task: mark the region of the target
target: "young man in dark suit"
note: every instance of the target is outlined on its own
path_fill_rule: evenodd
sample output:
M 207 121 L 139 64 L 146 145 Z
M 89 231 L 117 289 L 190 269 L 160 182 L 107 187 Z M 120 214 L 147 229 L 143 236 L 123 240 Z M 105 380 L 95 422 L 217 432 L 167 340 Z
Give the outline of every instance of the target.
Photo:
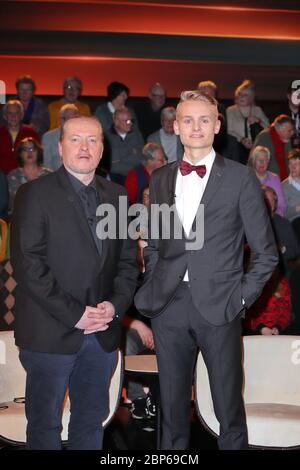
M 120 319 L 131 303 L 137 280 L 136 245 L 125 237 L 117 235 L 115 239 L 98 237 L 96 210 L 99 205 L 110 204 L 119 219 L 119 197 L 126 194 L 123 188 L 94 174 L 102 155 L 103 147 L 102 128 L 96 118 L 79 117 L 68 120 L 63 127 L 59 148 L 63 163 L 59 170 L 43 178 L 22 186 L 16 197 L 12 225 L 11 249 L 14 274 L 17 284 L 15 315 L 15 333 L 16 343 L 20 348 L 20 359 L 27 373 L 26 393 L 27 445 L 29 449 L 61 449 L 61 411 L 65 394 L 68 387 L 71 404 L 68 444 L 68 449 L 101 449 L 103 436 L 101 424 L 109 413 L 109 384 L 116 362 L 120 331 Z
M 189 445 L 189 414 L 193 373 L 197 350 L 200 346 L 209 373 L 210 383 L 216 416 L 220 423 L 220 436 L 218 442 L 220 449 L 246 449 L 248 444 L 245 413 L 242 395 L 241 332 L 241 319 L 245 309 L 255 301 L 277 263 L 277 251 L 265 206 L 257 179 L 251 169 L 216 154 L 212 146 L 215 134 L 219 132 L 220 126 L 216 99 L 200 91 L 182 92 L 174 124 L 176 134 L 180 136 L 184 149 L 184 156 L 182 162 L 174 162 L 154 172 L 150 183 L 150 203 L 174 207 L 170 219 L 170 237 L 166 237 L 166 216 L 150 218 L 150 230 L 149 244 L 144 250 L 146 270 L 144 284 L 136 294 L 135 303 L 141 313 L 152 318 L 152 326 L 158 362 L 163 416 L 162 449 L 187 449 Z M 243 251 L 245 235 L 253 253 L 252 266 L 246 274 L 243 270 Z M 182 238 L 178 237 L 178 224 L 181 228 Z

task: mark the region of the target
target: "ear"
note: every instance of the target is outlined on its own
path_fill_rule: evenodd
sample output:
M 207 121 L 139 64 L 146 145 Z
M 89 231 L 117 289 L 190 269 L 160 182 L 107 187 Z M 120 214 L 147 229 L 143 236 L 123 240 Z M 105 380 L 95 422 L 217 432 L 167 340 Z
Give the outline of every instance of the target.
M 62 146 L 61 141 L 59 141 L 58 146 L 59 154 L 62 159 Z
M 176 135 L 179 135 L 180 134 L 179 129 L 178 123 L 177 120 L 174 120 L 173 127 L 174 125 L 174 131 Z
M 215 125 L 215 129 L 214 133 L 217 134 L 219 133 L 221 126 L 221 121 L 218 119 L 217 118 Z

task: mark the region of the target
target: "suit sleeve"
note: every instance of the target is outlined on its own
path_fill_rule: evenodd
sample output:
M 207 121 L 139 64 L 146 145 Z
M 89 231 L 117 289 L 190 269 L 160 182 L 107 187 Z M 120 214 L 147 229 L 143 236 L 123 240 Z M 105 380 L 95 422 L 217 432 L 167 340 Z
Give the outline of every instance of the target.
M 70 295 L 63 291 L 54 277 L 47 263 L 47 217 L 41 205 L 39 194 L 35 189 L 34 184 L 25 184 L 19 190 L 16 195 L 11 228 L 11 260 L 14 272 L 14 276 L 18 284 L 18 288 L 27 295 L 32 297 L 37 304 L 45 311 L 69 328 L 73 328 L 84 312 L 86 305 L 82 305 Z
M 250 268 L 243 278 L 242 285 L 242 294 L 248 307 L 258 298 L 265 284 L 270 277 L 278 261 L 278 254 L 270 221 L 259 183 L 253 171 L 249 168 L 243 181 L 239 204 L 240 208 L 240 214 L 243 222 L 246 238 L 251 250 L 251 263 Z
M 155 182 L 155 177 L 156 176 L 152 175 L 149 187 L 150 203 L 148 227 L 148 237 L 147 241 L 148 245 L 144 248 L 143 253 L 145 265 L 145 269 L 144 282 L 151 278 L 155 267 L 158 260 L 158 246 L 159 240 L 152 238 L 151 234 L 152 236 L 156 232 L 158 232 L 158 227 L 155 227 L 154 224 L 157 223 L 157 218 L 155 218 L 155 222 L 151 217 L 151 206 L 156 203 Z
M 123 316 L 132 303 L 133 297 L 136 289 L 138 273 L 137 256 L 137 241 L 130 238 L 128 231 L 129 217 L 127 221 L 121 229 L 123 233 L 123 239 L 121 242 L 121 248 L 117 268 L 117 273 L 113 281 L 112 293 L 107 300 L 111 302 L 114 305 L 116 314 L 119 319 Z M 127 196 L 124 192 L 121 196 Z

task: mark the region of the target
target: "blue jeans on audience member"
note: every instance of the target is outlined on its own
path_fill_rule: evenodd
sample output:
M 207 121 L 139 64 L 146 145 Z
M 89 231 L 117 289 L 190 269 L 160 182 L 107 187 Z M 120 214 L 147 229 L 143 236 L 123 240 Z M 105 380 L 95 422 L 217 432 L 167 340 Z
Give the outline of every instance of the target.
M 95 450 L 102 449 L 103 434 L 102 423 L 109 414 L 109 384 L 117 361 L 117 351 L 105 352 L 102 348 L 94 334 L 84 335 L 84 340 L 78 352 L 74 354 L 59 354 L 34 352 L 22 349 L 20 353 L 20 360 L 27 373 L 25 410 L 28 422 L 27 429 L 27 448 L 37 450 L 51 449 L 56 450 L 61 449 L 61 436 L 62 426 L 61 421 L 63 400 L 68 386 L 71 405 L 71 415 L 68 432 L 68 449 Z

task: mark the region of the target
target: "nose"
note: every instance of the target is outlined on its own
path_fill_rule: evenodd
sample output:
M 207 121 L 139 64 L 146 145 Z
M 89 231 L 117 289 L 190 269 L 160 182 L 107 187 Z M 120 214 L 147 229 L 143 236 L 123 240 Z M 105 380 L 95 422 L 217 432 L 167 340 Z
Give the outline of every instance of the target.
M 83 137 L 81 141 L 81 149 L 85 149 L 85 151 L 88 147 L 88 142 L 87 138 Z

